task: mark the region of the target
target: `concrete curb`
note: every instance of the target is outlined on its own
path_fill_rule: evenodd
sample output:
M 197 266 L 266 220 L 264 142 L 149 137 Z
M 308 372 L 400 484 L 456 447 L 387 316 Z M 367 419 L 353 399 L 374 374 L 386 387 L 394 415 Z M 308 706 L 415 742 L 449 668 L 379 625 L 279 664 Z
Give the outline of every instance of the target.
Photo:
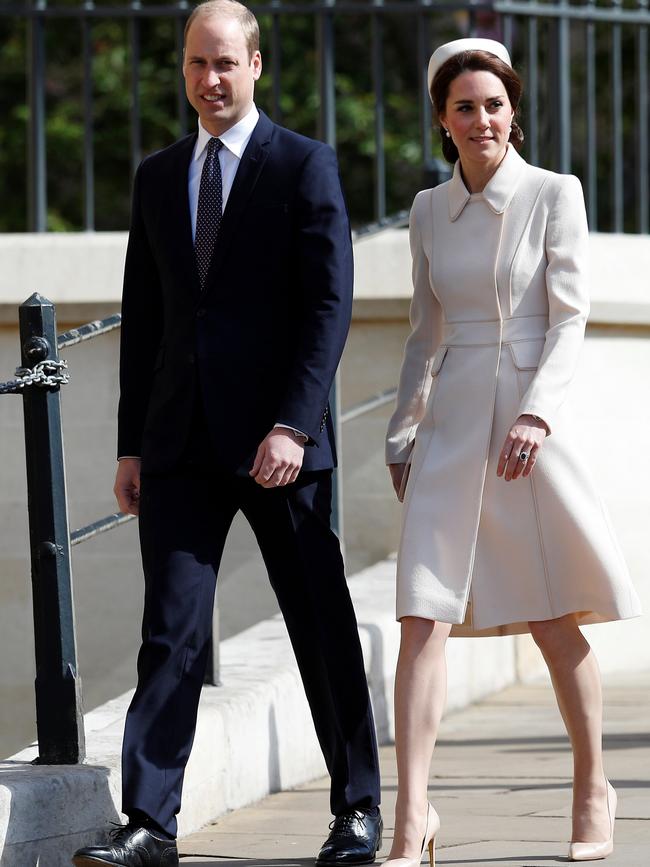
M 179 831 L 184 836 L 229 811 L 256 801 L 272 792 L 286 789 L 323 775 L 325 770 L 295 661 L 282 620 L 275 616 L 222 643 L 221 651 L 223 687 L 204 689 L 195 741 L 186 775 Z M 120 821 L 120 753 L 124 715 L 132 693 L 127 693 L 86 715 L 88 756 L 85 766 L 38 767 L 28 764 L 37 754 L 33 746 L 0 764 L 0 866 L 5 867 L 62 867 L 70 864 L 70 852 L 102 838 L 109 821 Z M 392 694 L 400 628 L 394 620 L 394 560 L 387 560 L 359 573 L 349 581 L 358 618 L 380 742 L 389 742 L 393 736 Z M 515 643 L 512 638 L 485 638 L 481 640 L 455 639 L 448 648 L 451 691 L 447 710 L 458 709 L 516 680 Z

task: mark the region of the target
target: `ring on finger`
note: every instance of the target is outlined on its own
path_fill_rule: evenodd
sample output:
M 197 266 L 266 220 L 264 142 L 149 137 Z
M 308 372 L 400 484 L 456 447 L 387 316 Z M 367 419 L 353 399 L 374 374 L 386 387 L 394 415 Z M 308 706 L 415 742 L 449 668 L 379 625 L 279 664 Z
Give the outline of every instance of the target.
M 523 462 L 524 463 L 528 460 L 529 456 L 528 452 L 522 450 L 519 454 L 519 460 Z

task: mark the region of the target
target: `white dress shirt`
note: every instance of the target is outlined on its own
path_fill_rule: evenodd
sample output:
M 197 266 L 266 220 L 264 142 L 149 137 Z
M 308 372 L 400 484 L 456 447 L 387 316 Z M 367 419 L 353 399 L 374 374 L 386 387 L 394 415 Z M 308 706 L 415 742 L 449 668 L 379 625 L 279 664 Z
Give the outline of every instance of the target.
M 250 139 L 259 118 L 259 113 L 254 103 L 248 114 L 218 138 L 224 144 L 218 154 L 222 177 L 222 214 L 226 206 L 240 162 L 243 153 Z M 208 142 L 214 136 L 204 129 L 199 119 L 198 124 L 198 136 L 189 168 L 188 181 L 188 186 L 192 234 L 193 241 L 195 237 L 198 202 L 201 175 L 206 156 Z

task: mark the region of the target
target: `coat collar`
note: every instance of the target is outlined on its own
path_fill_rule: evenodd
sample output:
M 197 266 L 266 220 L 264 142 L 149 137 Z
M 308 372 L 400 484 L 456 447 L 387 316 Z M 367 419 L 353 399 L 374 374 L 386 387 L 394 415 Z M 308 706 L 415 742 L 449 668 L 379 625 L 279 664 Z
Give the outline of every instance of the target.
M 509 205 L 516 190 L 521 174 L 526 163 L 512 145 L 508 145 L 505 157 L 495 173 L 480 195 L 497 215 L 503 213 Z M 470 194 L 466 187 L 462 178 L 459 159 L 455 163 L 452 177 L 448 184 L 449 215 L 452 222 L 459 217 L 470 198 Z
M 254 103 L 247 114 L 236 124 L 218 137 L 222 143 L 237 159 L 241 158 L 256 126 L 260 115 Z M 200 158 L 213 135 L 205 129 L 199 118 L 198 123 L 198 136 L 193 156 L 194 162 Z

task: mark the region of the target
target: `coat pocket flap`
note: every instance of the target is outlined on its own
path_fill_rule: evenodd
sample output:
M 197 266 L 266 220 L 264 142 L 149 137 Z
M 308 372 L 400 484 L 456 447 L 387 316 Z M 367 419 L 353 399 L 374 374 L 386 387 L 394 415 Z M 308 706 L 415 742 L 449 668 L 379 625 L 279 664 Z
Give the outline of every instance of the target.
M 535 339 L 517 342 L 509 344 L 515 366 L 519 369 L 537 369 L 544 347 L 545 339 Z
M 446 346 L 440 346 L 434 355 L 431 366 L 431 376 L 435 377 L 439 372 L 442 366 L 445 357 L 447 353 L 448 347 Z

